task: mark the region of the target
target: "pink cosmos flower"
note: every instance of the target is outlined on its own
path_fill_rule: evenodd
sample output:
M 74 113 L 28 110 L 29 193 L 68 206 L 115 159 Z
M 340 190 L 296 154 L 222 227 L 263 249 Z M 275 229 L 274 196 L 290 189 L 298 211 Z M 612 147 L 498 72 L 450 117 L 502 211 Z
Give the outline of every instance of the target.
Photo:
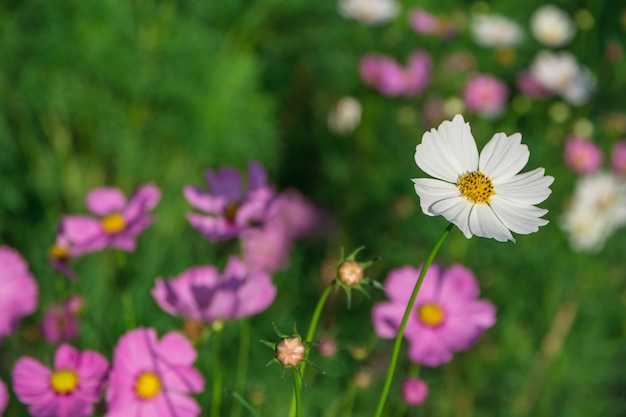
M 109 377 L 109 385 L 106 395 L 108 410 L 104 417 L 194 417 L 199 415 L 201 411 L 199 404 L 188 394 L 202 392 L 204 388 L 204 380 L 201 374 L 192 366 L 198 354 L 190 342 L 178 333 L 172 332 L 167 333 L 159 340 L 155 329 L 149 328 L 139 328 L 128 332 L 119 339 L 114 351 L 112 367 Z
M 468 109 L 484 116 L 488 118 L 497 116 L 502 113 L 506 104 L 508 97 L 508 88 L 505 83 L 493 76 L 485 74 L 477 74 L 468 80 L 465 87 L 464 94 L 465 103 Z
M 0 342 L 3 337 L 12 334 L 21 318 L 34 312 L 37 306 L 38 296 L 38 285 L 28 269 L 28 265 L 17 251 L 7 246 L 0 246 Z
M 4 381 L 0 380 L 0 415 L 2 415 L 8 404 L 9 398 L 8 390 Z
M 416 8 L 411 10 L 408 15 L 408 19 L 410 27 L 416 32 L 420 34 L 436 34 L 438 30 L 439 26 L 439 22 L 438 18 L 425 10 L 420 8 Z
M 611 156 L 611 165 L 614 172 L 619 175 L 626 175 L 626 139 L 622 139 L 615 142 L 612 147 Z
M 41 325 L 41 332 L 45 340 L 52 344 L 56 344 L 69 341 L 75 338 L 79 334 L 80 323 L 77 316 L 78 311 L 82 308 L 83 300 L 81 296 L 77 295 L 73 295 L 60 304 L 54 304 L 49 307 L 44 314 Z
M 531 71 L 526 70 L 519 73 L 516 77 L 516 82 L 517 86 L 522 93 L 529 98 L 534 99 L 545 99 L 550 97 L 554 94 L 544 87 L 533 75 Z
M 174 315 L 180 315 L 186 318 L 209 323 L 219 320 L 236 319 L 259 313 L 268 307 L 274 300 L 276 293 L 276 288 L 272 283 L 269 275 L 264 272 L 251 270 L 235 256 L 230 256 L 224 272 L 221 276 L 218 269 L 211 265 L 194 267 L 185 271 L 173 279 L 167 281 L 158 277 L 151 293 L 159 306 L 168 313 Z
M 381 54 L 367 54 L 361 59 L 360 66 L 360 74 L 365 84 L 376 89 L 383 94 L 387 96 L 401 96 L 412 97 L 420 94 L 429 82 L 432 64 L 430 57 L 425 51 L 415 51 L 411 53 L 408 61 L 407 68 L 403 68 L 398 62 L 393 59 Z
M 136 247 L 135 237 L 154 221 L 153 217 L 149 213 L 156 205 L 160 199 L 161 195 L 160 189 L 151 183 L 138 188 L 128 201 L 119 189 L 111 187 L 103 187 L 92 190 L 86 197 L 87 208 L 98 217 L 77 215 L 64 217 L 61 226 L 61 233 L 66 240 L 75 250 L 74 255 L 101 250 L 107 247 L 115 247 L 125 251 L 134 251 Z
M 571 136 L 566 140 L 564 153 L 565 161 L 569 168 L 574 172 L 581 174 L 589 174 L 598 170 L 602 164 L 603 156 L 601 151 L 597 144 L 591 140 L 579 137 Z
M 249 179 L 246 186 L 243 185 L 241 175 L 235 168 L 223 167 L 215 171 L 207 171 L 205 175 L 210 191 L 191 186 L 185 186 L 183 192 L 186 199 L 194 208 L 207 214 L 190 213 L 186 216 L 190 224 L 197 229 L 209 240 L 213 242 L 236 237 L 243 231 L 265 220 L 268 205 L 274 196 L 274 189 L 266 184 L 266 173 L 262 165 L 254 161 L 249 161 L 248 166 Z
M 288 228 L 281 221 L 268 221 L 262 228 L 252 229 L 242 233 L 240 241 L 243 260 L 248 267 L 253 270 L 263 271 L 270 274 L 283 270 L 288 266 L 289 257 L 293 246 L 293 242 L 289 234 Z
M 422 380 L 418 378 L 407 378 L 402 385 L 402 394 L 403 398 L 407 405 L 414 406 L 420 405 L 424 403 L 428 395 L 429 390 L 427 384 Z
M 19 400 L 23 403 L 28 405 L 30 414 L 36 417 L 81 417 L 93 415 L 94 405 L 99 400 L 108 368 L 108 362 L 100 353 L 88 350 L 81 352 L 71 346 L 64 344 L 57 349 L 54 358 L 54 370 L 50 370 L 38 361 L 29 357 L 21 357 L 15 364 L 12 372 L 13 388 Z
M 451 360 L 454 351 L 467 350 L 478 340 L 484 331 L 495 323 L 496 309 L 491 302 L 477 299 L 480 290 L 478 284 L 471 271 L 458 264 L 444 270 L 436 265 L 431 265 L 425 276 L 414 306 L 414 310 L 409 317 L 404 335 L 410 342 L 408 355 L 411 360 L 427 366 L 438 366 Z M 382 338 L 395 338 L 414 286 L 419 276 L 421 269 L 406 266 L 391 271 L 384 285 L 389 301 L 379 303 L 373 308 L 372 315 L 375 332 Z

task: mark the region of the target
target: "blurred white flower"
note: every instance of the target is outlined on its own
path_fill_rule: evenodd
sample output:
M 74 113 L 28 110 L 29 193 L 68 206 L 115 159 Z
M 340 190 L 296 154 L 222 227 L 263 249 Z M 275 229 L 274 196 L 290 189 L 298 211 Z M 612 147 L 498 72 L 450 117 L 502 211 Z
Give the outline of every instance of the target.
M 495 14 L 489 15 L 480 15 L 472 19 L 471 27 L 474 39 L 478 44 L 487 47 L 508 47 L 518 45 L 522 38 L 522 31 L 520 26 L 515 22 L 503 16 Z
M 582 177 L 578 180 L 571 203 L 561 218 L 560 225 L 563 231 L 567 233 L 570 245 L 574 251 L 596 253 L 602 250 L 606 240 L 614 231 L 626 224 L 626 184 L 624 180 L 609 173 L 602 172 L 589 176 Z
M 564 51 L 554 53 L 549 51 L 541 51 L 535 58 L 530 68 L 530 72 L 536 81 L 549 91 L 560 95 L 571 104 L 578 105 L 583 104 L 589 99 L 595 88 L 595 80 L 588 69 L 580 66 L 577 60 L 571 53 Z
M 372 25 L 381 24 L 389 21 L 395 18 L 400 12 L 400 8 L 398 4 L 395 0 L 339 0 L 338 5 L 338 11 L 341 16 L 348 18 L 355 19 L 367 24 Z
M 329 129 L 334 133 L 339 134 L 349 134 L 358 126 L 361 120 L 362 109 L 359 101 L 355 98 L 348 96 L 340 98 L 331 109 L 327 120 Z
M 544 5 L 537 9 L 531 17 L 531 30 L 535 38 L 541 43 L 547 46 L 554 47 L 559 47 L 565 45 L 571 41 L 576 33 L 576 28 L 573 21 L 567 12 L 554 5 Z
M 438 128 L 424 133 L 421 144 L 417 145 L 415 155 L 416 164 L 425 172 L 435 178 L 413 178 L 415 191 L 419 195 L 422 211 L 429 216 L 441 215 L 460 229 L 467 239 L 474 235 L 504 241 L 515 241 L 511 233 L 526 234 L 536 232 L 540 226 L 546 225 L 549 221 L 541 218 L 548 211 L 534 206 L 545 200 L 551 193 L 550 186 L 555 178 L 546 175 L 543 168 L 519 174 L 528 161 L 530 153 L 526 145 L 521 145 L 521 134 L 517 133 L 509 136 L 503 133 L 496 133 L 479 154 L 469 126 L 459 114 L 451 121 L 444 121 Z

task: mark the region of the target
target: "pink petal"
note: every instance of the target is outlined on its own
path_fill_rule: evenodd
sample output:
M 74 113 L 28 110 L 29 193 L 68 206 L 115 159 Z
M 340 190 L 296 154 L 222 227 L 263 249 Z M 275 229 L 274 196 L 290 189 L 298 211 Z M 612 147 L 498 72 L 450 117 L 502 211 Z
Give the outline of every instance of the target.
M 109 365 L 107 360 L 103 355 L 98 352 L 89 350 L 86 350 L 81 353 L 80 361 L 76 370 L 82 380 L 85 379 L 103 379 L 107 372 Z
M 181 395 L 174 393 L 168 393 L 156 401 L 155 402 L 155 411 L 159 414 L 143 414 L 143 416 L 151 416 L 153 415 L 161 417 L 196 417 L 200 414 L 201 410 L 199 406 L 195 400 L 185 395 Z
M 93 213 L 99 216 L 104 216 L 111 213 L 120 212 L 123 210 L 126 204 L 126 199 L 123 193 L 119 189 L 112 187 L 101 187 L 93 190 L 86 196 L 86 204 L 88 209 Z
M 91 217 L 83 216 L 66 216 L 62 218 L 61 228 L 62 234 L 74 245 L 83 245 L 88 243 L 105 234 L 104 230 L 102 228 L 100 221 Z
M 186 338 L 175 332 L 169 332 L 163 336 L 157 346 L 156 350 L 161 357 L 165 358 L 168 363 L 179 366 L 190 366 L 196 360 L 197 353 L 192 344 Z
M 51 375 L 51 371 L 39 362 L 29 357 L 22 357 L 16 361 L 12 371 L 13 389 L 20 401 L 29 404 L 38 400 L 41 395 L 50 391 L 49 382 Z
M 404 313 L 406 309 L 406 305 L 392 302 L 382 302 L 375 305 L 372 310 L 372 320 L 376 334 L 383 338 L 393 338 L 397 335 Z
M 183 193 L 188 203 L 198 210 L 208 213 L 217 215 L 222 213 L 228 202 L 225 198 L 211 194 L 199 188 L 190 186 L 185 186 L 183 189 Z
M 67 344 L 62 344 L 57 350 L 55 354 L 54 361 L 54 366 L 56 370 L 61 369 L 76 370 L 81 356 L 79 351 L 73 347 Z
M 246 282 L 238 291 L 238 304 L 236 317 L 243 317 L 259 313 L 271 305 L 275 298 L 277 290 L 268 274 L 262 273 L 254 273 L 247 278 Z
M 161 374 L 163 381 L 163 385 L 170 391 L 174 391 L 180 393 L 201 393 L 204 389 L 204 379 L 201 373 L 195 369 L 190 367 L 180 367 L 178 368 L 169 368 L 162 370 Z
M 267 175 L 265 170 L 263 166 L 259 162 L 255 161 L 248 161 L 248 191 L 252 191 L 265 185 L 267 181 Z
M 432 367 L 441 365 L 450 361 L 453 355 L 451 349 L 441 337 L 437 329 L 424 328 L 419 334 L 419 337 L 415 337 L 411 342 L 408 353 L 409 359 L 423 365 Z
M 139 328 L 130 331 L 123 335 L 119 340 L 114 352 L 114 357 L 113 361 L 115 367 L 120 366 L 126 371 L 131 374 L 147 370 L 153 369 L 153 358 L 151 352 L 156 341 L 156 333 L 154 329 Z
M 137 218 L 150 211 L 157 205 L 161 197 L 161 192 L 159 188 L 153 184 L 146 184 L 137 189 L 133 195 L 131 196 L 127 206 L 124 208 L 123 213 L 125 220 L 132 223 Z
M 224 197 L 229 201 L 239 201 L 243 199 L 242 190 L 242 185 L 241 176 L 238 170 L 230 167 L 223 167 L 215 171 L 208 171 L 205 173 L 205 177 L 210 189 L 211 193 Z
M 134 252 L 136 248 L 136 242 L 133 236 L 132 236 L 124 232 L 122 234 L 113 236 L 110 239 L 110 246 L 123 250 L 127 252 Z
M 187 218 L 192 227 L 197 229 L 210 241 L 214 242 L 235 237 L 239 232 L 239 228 L 230 224 L 223 218 L 204 216 L 194 213 L 188 213 Z
M 462 314 L 456 312 L 448 317 L 443 325 L 439 328 L 441 337 L 446 341 L 445 343 L 456 350 L 465 350 L 473 346 L 486 329 L 495 323 L 495 308 L 490 302 L 476 302 Z
M 459 264 L 456 264 L 451 266 L 443 272 L 441 279 L 441 286 L 439 295 L 439 299 L 447 306 L 465 302 L 469 300 L 474 300 L 478 297 L 480 290 L 478 283 L 474 277 L 473 273 L 468 269 Z

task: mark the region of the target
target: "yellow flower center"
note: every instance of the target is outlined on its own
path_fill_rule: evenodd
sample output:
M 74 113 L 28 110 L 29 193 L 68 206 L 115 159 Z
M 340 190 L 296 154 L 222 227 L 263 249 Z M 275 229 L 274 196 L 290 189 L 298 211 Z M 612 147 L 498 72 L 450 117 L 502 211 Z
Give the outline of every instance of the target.
M 106 216 L 101 220 L 101 224 L 105 232 L 112 234 L 117 233 L 121 231 L 126 227 L 126 223 L 122 215 L 118 213 L 114 213 Z
M 235 222 L 237 213 L 241 205 L 236 202 L 232 202 L 228 204 L 224 210 L 224 215 L 226 219 L 229 223 L 234 224 Z
M 70 257 L 69 253 L 69 249 L 66 247 L 54 244 L 50 249 L 49 252 L 49 257 L 55 259 L 62 261 L 67 261 Z
M 52 388 L 56 393 L 61 394 L 68 394 L 74 391 L 78 387 L 79 379 L 75 371 L 63 369 L 53 372 L 50 379 L 50 383 Z
M 491 198 L 495 193 L 492 180 L 479 171 L 472 172 L 469 172 L 461 175 L 457 183 L 457 186 L 461 192 L 463 197 L 474 203 L 485 203 L 489 204 Z
M 432 303 L 428 303 L 421 305 L 418 309 L 418 317 L 421 322 L 426 325 L 430 327 L 435 327 L 439 325 L 443 322 L 444 318 L 444 313 L 442 309 L 436 304 Z
M 151 372 L 142 372 L 137 379 L 135 387 L 135 391 L 138 397 L 145 400 L 151 399 L 157 395 L 161 389 L 161 382 L 159 377 L 155 374 Z

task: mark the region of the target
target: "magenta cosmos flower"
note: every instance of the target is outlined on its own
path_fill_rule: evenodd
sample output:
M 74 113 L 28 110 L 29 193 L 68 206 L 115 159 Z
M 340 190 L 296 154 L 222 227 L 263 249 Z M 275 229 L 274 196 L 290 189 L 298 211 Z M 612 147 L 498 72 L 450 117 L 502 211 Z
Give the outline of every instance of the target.
M 202 392 L 204 388 L 204 378 L 192 365 L 196 359 L 197 353 L 190 342 L 178 333 L 170 332 L 158 340 L 156 331 L 151 328 L 139 328 L 128 332 L 120 338 L 114 352 L 112 368 L 109 377 L 109 385 L 106 396 L 108 410 L 104 417 L 194 417 L 199 415 L 201 410 L 199 404 L 188 394 Z
M 429 390 L 427 384 L 421 379 L 413 377 L 404 380 L 402 384 L 402 395 L 404 400 L 407 405 L 414 406 L 420 405 L 424 403 L 428 395 Z
M 367 54 L 360 60 L 360 72 L 363 82 L 367 85 L 377 90 L 384 95 L 389 96 L 401 96 L 412 97 L 420 94 L 429 82 L 432 64 L 430 57 L 425 51 L 413 51 L 410 56 L 406 68 L 402 67 L 398 62 L 391 58 L 381 54 L 373 53 Z
M 17 251 L 7 246 L 0 246 L 0 342 L 2 337 L 12 334 L 21 318 L 34 312 L 37 306 L 38 294 L 38 288 L 35 280 L 28 269 L 28 265 Z
M 491 302 L 477 299 L 479 292 L 479 286 L 472 273 L 461 265 L 454 265 L 445 270 L 436 265 L 432 265 L 427 272 L 408 320 L 404 335 L 410 342 L 408 355 L 411 360 L 427 366 L 438 366 L 451 360 L 454 351 L 467 350 L 477 341 L 484 331 L 495 323 L 496 309 Z M 375 332 L 382 338 L 395 338 L 414 286 L 419 276 L 421 269 L 406 266 L 391 271 L 384 285 L 389 301 L 378 303 L 373 309 L 372 313 Z
M 153 217 L 149 213 L 156 205 L 160 199 L 161 195 L 160 189 L 152 184 L 146 184 L 135 191 L 128 201 L 119 189 L 111 187 L 103 187 L 92 190 L 86 197 L 86 204 L 88 208 L 96 217 L 77 215 L 64 217 L 61 226 L 61 233 L 67 243 L 74 248 L 74 256 L 83 253 L 97 251 L 107 247 L 114 247 L 126 251 L 134 251 L 136 247 L 135 237 L 154 221 Z
M 63 344 L 57 349 L 54 359 L 54 370 L 49 369 L 38 361 L 29 357 L 21 357 L 15 364 L 12 372 L 13 388 L 19 400 L 29 406 L 29 412 L 36 417 L 80 417 L 92 415 L 94 411 L 94 404 L 99 400 L 108 369 L 108 362 L 100 353 L 88 350 L 81 352 L 71 346 Z
M 598 170 L 602 164 L 603 160 L 602 152 L 597 144 L 592 141 L 593 140 L 572 136 L 566 140 L 564 154 L 565 161 L 568 167 L 574 172 L 581 174 L 590 174 Z
M 217 320 L 237 319 L 258 313 L 267 308 L 274 300 L 276 293 L 276 289 L 267 273 L 248 269 L 246 265 L 235 256 L 231 256 L 222 275 L 217 268 L 211 265 L 194 267 L 185 271 L 173 279 L 165 281 L 161 278 L 157 278 L 152 294 L 158 305 L 169 314 L 181 316 L 206 323 L 211 323 Z
M 485 74 L 477 74 L 468 80 L 464 92 L 464 98 L 467 109 L 488 118 L 498 116 L 503 112 L 507 102 L 509 92 L 506 84 L 497 78 L 493 76 Z
M 183 192 L 186 199 L 194 208 L 207 214 L 190 213 L 187 217 L 190 224 L 197 229 L 209 240 L 213 242 L 236 237 L 244 230 L 265 220 L 268 205 L 274 195 L 274 189 L 266 184 L 266 173 L 264 169 L 258 162 L 250 161 L 248 165 L 249 180 L 245 187 L 240 174 L 236 169 L 229 167 L 223 167 L 215 171 L 207 171 L 205 175 L 209 187 L 208 191 L 192 186 L 184 187 Z
M 77 314 L 82 309 L 84 302 L 83 298 L 79 295 L 72 295 L 59 304 L 54 304 L 48 307 L 42 319 L 40 327 L 43 336 L 45 340 L 52 344 L 56 344 L 69 341 L 73 339 L 78 335 L 80 328 L 80 323 Z

